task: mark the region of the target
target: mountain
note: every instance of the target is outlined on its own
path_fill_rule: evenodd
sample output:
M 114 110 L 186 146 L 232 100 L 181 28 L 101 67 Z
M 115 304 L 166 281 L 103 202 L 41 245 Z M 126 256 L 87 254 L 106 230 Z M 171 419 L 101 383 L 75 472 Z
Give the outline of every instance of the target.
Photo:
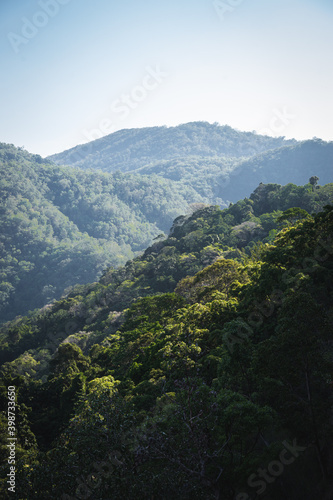
M 67 288 L 76 284 L 94 281 L 108 266 L 119 266 L 147 247 L 157 235 L 167 231 L 175 217 L 188 211 L 190 203 L 201 202 L 202 198 L 195 190 L 180 183 L 158 177 L 116 173 L 112 174 L 83 172 L 77 169 L 57 166 L 37 155 L 32 155 L 11 145 L 0 144 L 0 243 L 1 259 L 0 312 L 1 322 L 11 319 L 18 314 L 25 314 L 30 310 L 41 307 L 60 295 Z
M 321 183 L 325 184 L 333 181 L 333 142 L 326 142 L 316 139 L 300 142 L 258 135 L 250 132 L 239 132 L 227 126 L 212 125 L 205 122 L 196 122 L 174 127 L 158 127 L 139 129 L 123 130 L 48 158 L 60 164 L 74 165 L 83 169 L 94 170 L 130 172 L 142 175 L 157 175 L 166 179 L 175 180 L 193 188 L 203 198 L 202 202 L 224 206 L 243 197 L 248 197 L 260 182 L 286 184 L 290 182 L 300 185 L 304 184 L 314 175 L 320 178 Z
M 143 175 L 157 175 L 164 178 L 179 181 L 191 186 L 203 197 L 211 203 L 226 207 L 229 202 L 234 202 L 243 197 L 248 197 L 251 193 L 260 183 L 276 183 L 283 185 L 288 182 L 300 185 L 305 184 L 314 174 L 318 176 L 322 185 L 333 181 L 333 142 L 329 143 L 319 140 L 303 141 L 293 146 L 286 146 L 259 154 L 247 159 L 235 162 L 228 157 L 210 158 L 189 157 L 185 159 L 178 159 L 161 161 L 142 167 L 132 172 Z
M 244 196 L 248 196 L 249 190 L 252 191 L 260 182 L 265 183 L 276 183 L 281 184 L 292 183 L 300 185 L 306 183 L 311 176 L 315 175 L 319 177 L 322 184 L 333 182 L 333 142 L 326 142 L 318 139 L 301 142 L 291 146 L 287 146 L 263 153 L 242 161 L 227 175 L 222 175 L 215 181 L 220 185 L 220 189 L 216 190 L 216 195 L 221 196 L 225 199 L 234 200 Z
M 62 318 L 60 332 L 65 339 L 68 328 L 63 321 L 66 317 L 71 324 L 70 329 L 78 331 L 88 324 L 92 326 L 97 316 L 107 315 L 112 311 L 123 311 L 139 298 L 159 293 L 171 293 L 182 279 L 195 274 L 222 257 L 242 261 L 247 260 L 258 244 L 271 244 L 282 227 L 303 218 L 309 214 L 315 214 L 333 202 L 333 184 L 322 186 L 298 186 L 291 184 L 284 186 L 273 184 L 261 185 L 252 193 L 251 197 L 239 201 L 223 211 L 217 206 L 209 206 L 196 210 L 193 214 L 177 217 L 174 221 L 168 237 L 158 239 L 140 255 L 118 268 L 107 268 L 97 282 L 78 285 L 64 295 L 60 302 L 49 304 L 41 311 L 37 310 L 30 315 L 42 321 L 36 331 L 21 327 L 32 322 L 28 319 L 19 317 L 13 322 L 2 326 L 1 333 L 7 332 L 1 339 L 2 352 L 0 362 L 10 361 L 25 353 L 27 347 L 43 346 L 43 341 L 49 342 L 48 336 L 50 328 L 45 326 L 45 316 L 53 316 Z M 58 315 L 63 303 L 67 304 L 70 310 L 63 314 Z M 11 338 L 12 325 L 19 334 Z M 286 218 L 281 222 L 282 213 L 287 213 Z M 288 211 L 297 211 L 288 216 Z M 37 369 L 37 377 L 41 376 Z
M 59 298 L 65 289 L 76 284 L 95 281 L 108 266 L 117 267 L 144 250 L 157 236 L 166 233 L 175 217 L 191 212 L 197 203 L 225 207 L 241 198 L 250 196 L 259 183 L 277 183 L 282 185 L 288 182 L 305 185 L 313 175 L 319 177 L 321 183 L 333 182 L 333 144 L 317 140 L 300 142 L 277 139 L 201 122 L 197 122 L 169 128 L 161 127 L 124 130 L 85 145 L 44 160 L 12 145 L 0 144 L 1 250 L 0 321 L 6 321 Z M 65 166 L 56 165 L 53 161 L 73 164 Z
M 83 145 L 79 145 L 61 153 L 50 156 L 47 158 L 60 165 L 73 165 L 85 169 L 98 169 L 108 172 L 117 171 L 128 172 L 158 161 L 163 161 L 173 159 L 187 159 L 190 155 L 202 158 L 217 157 L 224 157 L 238 159 L 252 156 L 268 150 L 288 145 L 296 144 L 296 140 L 286 140 L 282 137 L 274 138 L 250 132 L 240 132 L 228 126 L 222 126 L 205 122 L 194 122 L 173 127 L 150 127 L 138 129 L 124 129 Z
M 143 253 L 119 269 L 108 269 L 97 282 L 77 287 L 58 301 L 24 318 L 18 318 L 0 328 L 2 358 L 0 400 L 4 405 L 8 400 L 8 386 L 15 386 L 17 395 L 16 481 L 18 498 L 71 498 L 170 499 L 249 499 L 264 493 L 270 499 L 306 500 L 330 498 L 333 482 L 331 467 L 333 438 L 331 422 L 333 354 L 332 350 L 333 278 L 333 184 L 318 187 L 314 182 L 305 186 L 262 184 L 248 197 L 223 210 L 218 207 L 205 207 L 174 220 L 168 238 L 158 240 Z M 6 495 L 7 470 L 2 467 L 0 487 Z M 8 456 L 7 440 L 1 440 L 0 455 Z M 1 415 L 0 424 L 3 436 L 8 429 L 8 421 Z

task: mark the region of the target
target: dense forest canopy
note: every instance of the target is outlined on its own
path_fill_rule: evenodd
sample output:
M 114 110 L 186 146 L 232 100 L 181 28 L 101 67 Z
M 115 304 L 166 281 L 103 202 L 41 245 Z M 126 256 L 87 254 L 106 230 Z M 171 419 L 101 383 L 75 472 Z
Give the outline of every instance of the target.
M 0 208 L 1 212 L 0 227 L 1 262 L 0 315 L 2 321 L 44 305 L 54 298 L 59 298 L 64 289 L 78 283 L 87 283 L 96 279 L 106 267 L 121 265 L 147 247 L 156 236 L 167 231 L 175 217 L 189 210 L 189 204 L 203 201 L 202 197 L 190 186 L 155 176 L 139 176 L 119 173 L 109 174 L 84 172 L 73 168 L 60 167 L 12 146 L 0 143 Z
M 131 172 L 143 175 L 157 175 L 166 179 L 175 180 L 192 187 L 203 197 L 207 203 L 227 206 L 229 202 L 235 202 L 244 197 L 248 197 L 260 182 L 286 184 L 291 182 L 303 186 L 311 176 L 317 175 L 323 185 L 333 181 L 333 142 L 326 142 L 316 138 L 300 142 L 265 136 L 250 132 L 241 132 L 230 127 L 204 122 L 194 122 L 173 127 L 157 127 L 122 130 L 88 143 L 49 157 L 53 162 L 80 167 L 85 170 L 93 170 Z
M 19 498 L 125 498 L 159 498 L 249 500 L 265 492 L 265 499 L 310 500 L 328 495 L 332 484 L 332 387 L 333 207 L 329 204 L 318 211 L 320 196 L 332 197 L 332 185 L 319 188 L 310 183 L 305 186 L 260 185 L 251 197 L 222 210 L 217 207 L 206 207 L 175 220 L 169 238 L 158 240 L 141 255 L 118 269 L 108 269 L 97 283 L 78 287 L 50 306 L 1 327 L 3 398 L 8 384 L 17 386 L 19 407 L 17 481 Z M 3 441 L 0 453 L 7 454 Z M 5 495 L 5 478 L 1 481 Z
M 139 254 L 159 236 L 167 234 L 174 218 L 191 213 L 200 203 L 228 207 L 230 203 L 251 195 L 260 183 L 295 184 L 304 185 L 317 176 L 322 184 L 333 181 L 332 161 L 333 145 L 319 140 L 307 141 L 301 143 L 236 131 L 230 127 L 202 122 L 196 122 L 176 127 L 157 127 L 121 131 L 89 144 L 89 154 L 84 155 L 84 161 L 72 161 L 66 152 L 51 158 L 56 161 L 72 163 L 75 167 L 60 166 L 11 145 L 0 144 L 1 250 L 0 323 L 56 300 L 71 286 L 95 281 L 108 266 L 117 267 Z M 319 189 L 314 197 L 317 201 L 309 211 L 318 210 L 324 206 L 327 195 Z M 240 227 L 238 232 L 246 237 L 251 226 Z M 78 146 L 75 151 L 87 151 L 87 146 Z
M 230 127 L 206 122 L 193 122 L 173 127 L 150 127 L 138 129 L 127 129 L 116 132 L 83 145 L 79 145 L 69 150 L 51 156 L 48 158 L 58 164 L 65 164 L 78 166 L 84 169 L 96 168 L 105 171 L 131 171 L 154 162 L 180 158 L 185 158 L 189 156 L 206 157 L 226 157 L 237 158 L 250 157 L 266 151 L 288 145 L 297 144 L 296 140 L 286 140 L 282 137 L 276 138 L 259 135 L 253 132 L 241 132 Z
M 298 142 L 271 138 L 199 122 L 168 129 L 164 127 L 123 131 L 46 160 L 8 144 L 0 144 L 0 316 L 0 400 L 3 408 L 8 404 L 8 387 L 16 389 L 16 414 L 15 497 L 19 500 L 137 499 L 240 500 L 295 500 L 332 499 L 333 484 L 333 377 L 333 213 L 332 144 L 317 140 Z M 0 498 L 10 498 L 7 485 L 8 423 L 4 411 L 0 415 Z

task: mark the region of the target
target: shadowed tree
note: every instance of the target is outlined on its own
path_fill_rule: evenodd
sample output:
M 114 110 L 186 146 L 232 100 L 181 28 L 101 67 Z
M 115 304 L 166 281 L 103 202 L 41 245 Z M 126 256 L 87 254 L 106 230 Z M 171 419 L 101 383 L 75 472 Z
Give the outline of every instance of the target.
M 319 177 L 315 176 L 312 176 L 309 180 L 309 182 L 312 186 L 313 187 L 313 191 L 314 191 L 317 184 L 319 180 Z

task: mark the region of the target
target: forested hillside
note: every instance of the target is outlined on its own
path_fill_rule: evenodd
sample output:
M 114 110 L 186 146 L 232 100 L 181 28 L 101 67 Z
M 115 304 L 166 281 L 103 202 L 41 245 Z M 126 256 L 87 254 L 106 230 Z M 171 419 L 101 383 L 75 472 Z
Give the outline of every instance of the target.
M 0 322 L 43 306 L 60 297 L 64 290 L 73 285 L 95 281 L 108 266 L 117 267 L 144 250 L 157 236 L 167 233 L 175 217 L 191 212 L 197 203 L 227 207 L 229 203 L 250 195 L 260 182 L 276 182 L 283 185 L 285 178 L 303 186 L 311 176 L 319 177 L 321 183 L 333 181 L 332 159 L 333 145 L 318 140 L 299 143 L 239 132 L 227 127 L 199 122 L 171 128 L 160 127 L 122 131 L 90 144 L 93 149 L 85 158 L 85 163 L 74 161 L 74 165 L 92 169 L 85 171 L 80 168 L 58 166 L 47 160 L 10 145 L 0 144 L 1 249 Z M 106 158 L 109 172 L 97 172 L 94 168 L 101 169 Z M 70 158 L 64 154 L 56 157 L 66 161 Z M 276 149 L 265 150 L 282 145 Z
M 298 500 L 329 499 L 333 488 L 332 422 L 333 316 L 333 227 L 332 184 L 320 188 L 314 181 L 306 186 L 261 184 L 250 197 L 222 210 L 218 207 L 207 207 L 175 220 L 167 239 L 157 241 L 141 255 L 120 268 L 107 270 L 97 283 L 78 287 L 60 300 L 28 317 L 16 320 L 1 327 L 2 369 L 3 382 L 1 397 L 5 403 L 7 385 L 15 385 L 18 393 L 17 452 L 17 498 L 80 499 L 194 499 L 247 500 L 261 497 L 271 500 Z M 4 498 L 6 494 L 6 471 L 3 467 L 2 482 Z M 2 440 L 0 454 L 7 455 L 6 443 Z
M 235 159 L 250 157 L 265 151 L 298 143 L 294 140 L 286 140 L 282 137 L 274 138 L 250 132 L 241 132 L 230 127 L 206 122 L 194 122 L 173 127 L 150 127 L 139 129 L 128 129 L 122 130 L 83 145 L 79 145 L 61 153 L 50 156 L 49 159 L 60 165 L 74 165 L 84 169 L 98 169 L 109 172 L 116 171 L 131 171 L 146 165 L 160 161 L 180 158 L 184 159 L 190 156 L 195 156 L 200 158 L 219 157 L 226 157 Z
M 259 154 L 247 159 L 237 161 L 233 158 L 223 157 L 190 157 L 156 162 L 133 171 L 145 175 L 158 175 L 164 178 L 180 181 L 192 187 L 202 196 L 214 203 L 223 205 L 227 202 L 234 202 L 243 197 L 248 197 L 255 188 L 261 183 L 278 183 L 283 185 L 289 182 L 302 185 L 314 174 L 319 177 L 322 184 L 333 182 L 333 143 L 327 143 L 316 139 L 316 141 L 305 141 L 292 146 L 283 147 Z
M 254 133 L 237 131 L 227 126 L 212 125 L 205 122 L 195 122 L 174 127 L 158 127 L 139 129 L 123 130 L 89 143 L 50 157 L 55 163 L 74 165 L 86 170 L 94 170 L 130 172 L 143 175 L 157 175 L 164 178 L 180 182 L 195 189 L 205 202 L 227 206 L 229 202 L 235 202 L 244 197 L 248 197 L 260 182 L 286 184 L 291 182 L 303 186 L 311 176 L 315 175 L 319 177 L 322 184 L 333 182 L 333 143 L 316 139 L 300 142 L 258 135 Z
M 189 203 L 202 202 L 202 198 L 192 187 L 155 176 L 140 176 L 120 174 L 87 173 L 77 169 L 59 167 L 37 155 L 32 155 L 11 145 L 0 144 L 0 248 L 1 254 L 0 321 L 11 319 L 18 314 L 25 314 L 30 310 L 44 305 L 54 298 L 59 298 L 64 289 L 75 284 L 95 281 L 105 268 L 122 264 L 147 247 L 157 235 L 167 231 L 176 216 L 189 210 Z
M 318 139 L 301 142 L 295 145 L 284 147 L 271 151 L 266 152 L 246 160 L 239 163 L 236 168 L 226 175 L 222 175 L 217 181 L 222 186 L 215 194 L 220 197 L 223 192 L 224 199 L 235 200 L 248 195 L 248 191 L 254 189 L 260 182 L 267 183 L 275 183 L 284 184 L 288 182 L 298 184 L 304 184 L 311 176 L 315 175 L 319 177 L 321 184 L 332 182 L 333 172 L 333 142 L 326 142 Z

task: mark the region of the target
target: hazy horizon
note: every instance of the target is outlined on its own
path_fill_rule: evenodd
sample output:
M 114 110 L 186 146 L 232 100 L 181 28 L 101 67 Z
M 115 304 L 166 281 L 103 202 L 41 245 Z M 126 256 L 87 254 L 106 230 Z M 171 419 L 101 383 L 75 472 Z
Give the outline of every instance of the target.
M 169 127 L 196 121 L 216 122 L 242 131 L 300 140 L 317 137 L 330 142 L 333 138 L 333 102 L 330 95 L 333 82 L 333 68 L 329 63 L 332 38 L 333 4 L 326 0 L 273 0 L 268 4 L 262 0 L 173 0 L 160 6 L 151 0 L 139 4 L 131 0 L 126 5 L 100 0 L 93 3 L 73 0 L 18 0 L 17 2 L 3 1 L 0 6 L 1 54 L 3 66 L 0 141 L 11 143 L 43 156 L 51 155 L 123 129 L 163 126 Z

